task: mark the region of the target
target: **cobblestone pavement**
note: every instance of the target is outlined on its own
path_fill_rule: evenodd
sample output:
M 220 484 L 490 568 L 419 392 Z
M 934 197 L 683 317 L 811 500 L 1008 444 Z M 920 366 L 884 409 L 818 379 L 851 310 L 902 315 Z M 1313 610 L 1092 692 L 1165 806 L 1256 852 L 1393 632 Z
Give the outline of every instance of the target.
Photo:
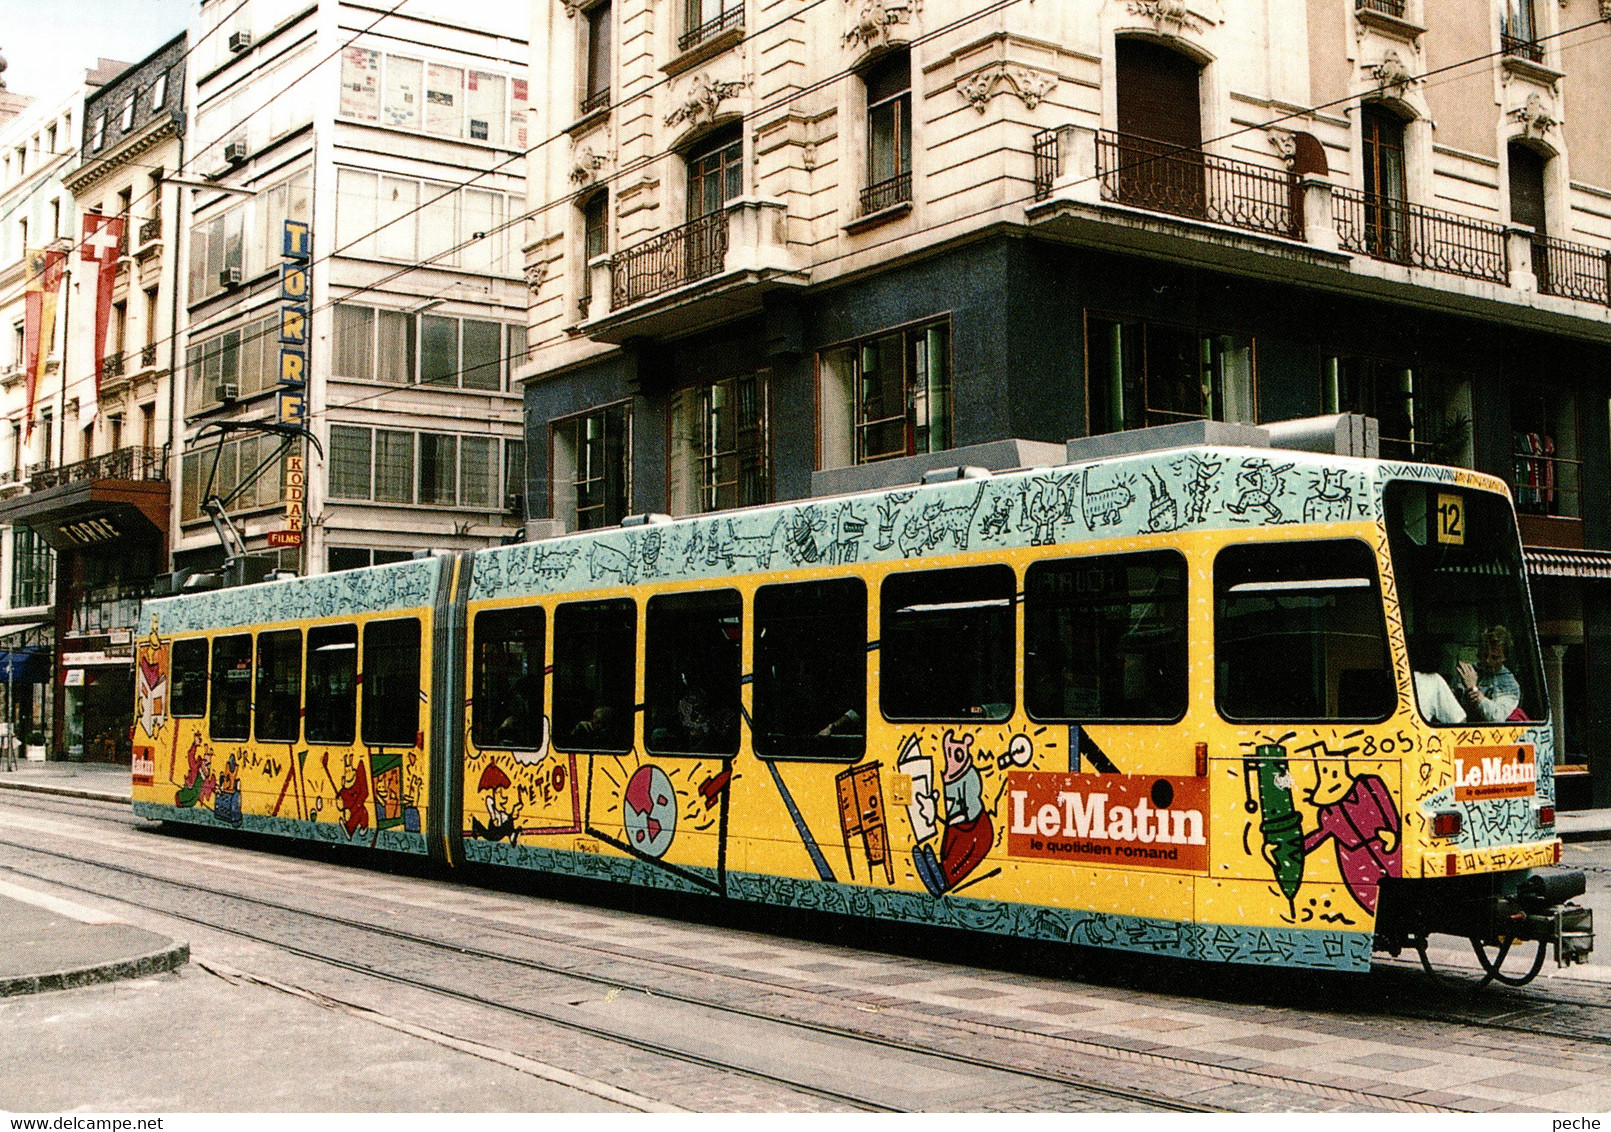
M 508 873 L 476 876 L 503 890 L 464 886 L 395 860 L 389 873 L 342 852 L 151 832 L 116 807 L 63 799 L 0 797 L 0 833 L 13 882 L 49 887 L 50 880 L 149 907 L 124 918 L 191 939 L 196 968 L 102 996 L 110 1013 L 138 992 L 142 1009 L 190 1010 L 198 997 L 219 1013 L 218 1042 L 228 1041 L 230 1016 L 253 1016 L 258 1036 L 278 1026 L 256 1007 L 239 1015 L 229 1005 L 282 998 L 289 1031 L 307 1010 L 324 1010 L 338 1029 L 367 1022 L 391 1043 L 422 1046 L 421 1066 L 468 1056 L 493 1082 L 469 1095 L 406 1087 L 378 1107 L 531 1108 L 529 1089 L 553 1089 L 557 1107 L 670 1105 L 703 1110 L 812 1110 L 879 1105 L 908 1109 L 1131 1110 L 1146 1106 L 1126 1091 L 1194 1106 L 1252 1111 L 1606 1110 L 1611 1093 L 1611 988 L 1574 970 L 1523 991 L 1473 995 L 1388 963 L 1366 977 L 1338 978 L 1160 963 L 938 932 L 922 932 L 552 882 Z M 153 1087 L 183 1099 L 194 1059 L 153 1059 L 147 1071 Z M 27 1039 L 48 1033 L 46 995 L 35 1007 L 0 1007 L 0 1020 Z M 197 925 L 195 918 L 261 936 L 267 943 Z M 327 1082 L 343 1071 L 313 1063 L 302 1071 Z M 271 1093 L 232 1107 L 279 1107 Z M 618 1098 L 587 1090 L 600 1081 L 625 1092 Z M 356 972 L 314 957 L 349 955 Z M 191 1099 L 167 1108 L 222 1107 Z M 285 907 L 241 903 L 245 894 Z

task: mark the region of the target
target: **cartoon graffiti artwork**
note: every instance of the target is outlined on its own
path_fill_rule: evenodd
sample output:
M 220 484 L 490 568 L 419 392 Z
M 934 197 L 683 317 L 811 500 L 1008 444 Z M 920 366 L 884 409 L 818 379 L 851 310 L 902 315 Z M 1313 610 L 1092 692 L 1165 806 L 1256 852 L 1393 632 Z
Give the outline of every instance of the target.
M 1374 774 L 1353 775 L 1346 757 L 1314 761 L 1316 785 L 1304 795 L 1317 809 L 1317 828 L 1305 835 L 1302 845 L 1304 855 L 1317 851 L 1329 840 L 1334 843 L 1339 870 L 1349 892 L 1367 912 L 1375 913 L 1381 879 L 1401 876 L 1400 817 L 1386 783 Z
M 199 734 L 194 737 L 187 754 L 187 769 L 184 781 L 175 792 L 175 805 L 184 809 L 194 808 L 212 794 L 213 785 L 210 764 L 210 752 L 203 753 Z
M 895 546 L 894 527 L 902 507 L 913 498 L 913 492 L 890 493 L 876 506 L 879 516 L 878 537 L 873 549 L 885 552 Z
M 236 754 L 232 753 L 228 758 L 224 772 L 217 780 L 213 809 L 214 816 L 220 820 L 239 828 L 243 821 L 241 792 L 242 792 L 240 770 Z
M 925 842 L 937 832 L 938 796 L 933 787 L 933 766 L 931 758 L 923 753 L 919 736 L 913 735 L 908 737 L 897 758 L 896 771 L 910 780 L 909 798 L 905 807 L 912 829 L 914 842 Z
M 1343 473 L 1341 469 L 1321 471 L 1321 480 L 1313 486 L 1311 495 L 1305 500 L 1303 511 L 1303 522 L 1308 523 L 1348 521 L 1352 506 L 1352 493 L 1350 488 L 1342 482 Z
M 864 537 L 867 523 L 856 511 L 852 504 L 847 502 L 839 508 L 835 520 L 834 540 L 827 549 L 827 559 L 830 564 L 849 564 L 858 562 L 860 553 L 860 540 Z
M 853 879 L 855 874 L 850 840 L 857 835 L 863 838 L 870 880 L 874 865 L 882 865 L 888 883 L 894 884 L 893 865 L 889 854 L 888 835 L 881 786 L 880 763 L 872 762 L 843 771 L 835 777 L 841 828 L 844 837 L 847 868 Z
M 352 837 L 358 829 L 368 829 L 370 824 L 368 809 L 369 791 L 368 776 L 362 761 L 355 761 L 351 752 L 343 754 L 343 782 L 338 786 L 330 770 L 328 751 L 322 757 L 321 761 L 327 780 L 331 783 L 341 815 L 341 823 L 348 837 Z
M 512 844 L 518 837 L 517 823 L 522 805 L 518 799 L 511 805 L 506 803 L 502 795 L 513 786 L 507 773 L 495 762 L 489 762 L 477 782 L 477 789 L 483 796 L 483 803 L 489 817 L 485 824 L 475 817 L 471 819 L 471 837 L 493 841 L 509 840 Z
M 1143 470 L 1142 477 L 1148 486 L 1151 497 L 1148 510 L 1146 530 L 1153 533 L 1162 533 L 1177 530 L 1181 523 L 1177 501 L 1169 490 L 1166 482 L 1161 475 Z
M 1251 518 L 1250 512 L 1263 512 L 1263 523 L 1278 524 L 1288 521 L 1275 500 L 1283 491 L 1285 486 L 1284 474 L 1294 466 L 1290 463 L 1277 467 L 1263 459 L 1252 459 L 1244 462 L 1242 471 L 1237 475 L 1236 482 L 1241 490 L 1235 503 L 1225 503 L 1225 510 L 1236 516 Z
M 139 725 L 146 735 L 155 738 L 158 730 L 166 723 L 169 696 L 170 646 L 157 636 L 157 620 L 153 618 L 150 637 L 140 643 L 136 651 L 136 693 Z
M 650 857 L 659 858 L 670 848 L 676 831 L 678 806 L 676 794 L 666 773 L 658 766 L 648 764 L 638 768 L 629 780 L 622 796 L 622 815 L 628 843 L 633 849 Z
M 1191 480 L 1186 484 L 1187 500 L 1185 519 L 1191 523 L 1203 523 L 1206 519 L 1216 476 L 1223 466 L 1223 460 L 1208 460 L 1193 456 L 1188 459 L 1191 470 Z
M 420 833 L 418 808 L 411 803 L 405 788 L 403 757 L 400 753 L 372 752 L 370 775 L 375 808 L 376 829 L 393 829 L 400 826 L 410 833 Z
M 1094 532 L 1098 526 L 1107 527 L 1119 524 L 1125 511 L 1134 501 L 1135 495 L 1128 482 L 1120 480 L 1105 488 L 1093 490 L 1090 485 L 1090 469 L 1086 468 L 1081 475 L 1082 495 L 1081 508 L 1087 531 Z
M 914 853 L 914 863 L 923 882 L 933 896 L 938 896 L 956 887 L 986 858 L 994 839 L 994 824 L 983 803 L 982 775 L 973 762 L 972 748 L 975 736 L 970 734 L 960 737 L 948 729 L 942 740 L 944 767 L 942 778 L 945 824 L 938 858 L 930 844 L 921 845 Z
M 1259 813 L 1260 852 L 1270 866 L 1277 886 L 1292 908 L 1303 881 L 1305 854 L 1301 814 L 1295 806 L 1292 791 L 1293 783 L 1285 747 L 1276 742 L 1257 746 L 1254 757 L 1243 759 L 1244 789 L 1246 793 L 1245 809 L 1248 814 Z M 1251 782 L 1257 782 L 1256 800 Z
M 1057 541 L 1056 523 L 1067 520 L 1071 502 L 1071 485 L 1067 477 L 1040 476 L 1034 479 L 1031 484 L 1021 485 L 1023 521 L 1031 533 L 1031 546 L 1051 545 Z
M 998 540 L 1004 538 L 1011 528 L 1012 497 L 1006 494 L 999 494 L 993 498 L 989 509 L 980 523 L 979 533 L 981 537 L 987 540 Z

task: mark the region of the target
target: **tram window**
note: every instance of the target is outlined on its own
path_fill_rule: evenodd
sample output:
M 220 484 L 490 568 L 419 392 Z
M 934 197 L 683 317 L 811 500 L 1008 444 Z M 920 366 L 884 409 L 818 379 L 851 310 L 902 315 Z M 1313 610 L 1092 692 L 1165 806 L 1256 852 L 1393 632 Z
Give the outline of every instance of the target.
M 645 745 L 653 754 L 734 755 L 739 748 L 742 600 L 736 589 L 711 592 L 663 595 L 650 598 L 647 608 L 645 657 Z
M 172 647 L 170 677 L 170 715 L 175 718 L 200 718 L 206 714 L 207 686 L 208 642 L 204 637 L 175 641 Z
M 300 734 L 302 641 L 299 629 L 259 633 L 257 640 L 256 698 L 256 737 L 258 741 L 296 742 Z
M 554 613 L 554 677 L 552 731 L 554 746 L 567 751 L 625 753 L 632 749 L 636 691 L 637 607 L 631 599 L 611 599 L 602 601 L 563 603 Z
M 473 739 L 478 748 L 539 749 L 544 743 L 544 657 L 545 611 L 539 605 L 479 613 L 474 621 L 475 657 L 473 680 Z
M 857 760 L 865 753 L 867 592 L 859 578 L 760 587 L 755 596 L 753 612 L 754 652 L 754 750 L 760 757 Z
M 1015 574 L 1010 566 L 996 565 L 947 570 L 900 573 L 887 576 L 881 590 L 881 709 L 890 720 L 978 721 L 1007 719 L 1013 710 L 1015 666 Z
M 1187 621 L 1185 560 L 1177 551 L 1156 552 L 1037 562 L 1027 568 L 1025 580 L 1025 691 L 1027 711 L 1033 719 L 1049 721 L 1096 720 L 1174 722 L 1184 717 L 1187 699 Z
M 420 657 L 421 632 L 419 620 L 412 618 L 368 623 L 364 628 L 362 678 L 363 700 L 362 741 L 366 746 L 414 747 L 417 742 L 419 727 Z
M 1357 539 L 1254 544 L 1228 547 L 1219 553 L 1214 564 L 1216 693 L 1220 713 L 1227 719 L 1252 721 L 1381 720 L 1391 714 L 1396 704 L 1375 555 L 1369 546 Z
M 248 634 L 216 637 L 212 648 L 210 736 L 213 740 L 247 740 L 250 735 L 250 715 L 252 684 L 252 637 Z
M 310 628 L 307 639 L 305 735 L 307 742 L 351 746 L 356 736 L 356 708 L 358 631 L 355 624 L 338 624 Z

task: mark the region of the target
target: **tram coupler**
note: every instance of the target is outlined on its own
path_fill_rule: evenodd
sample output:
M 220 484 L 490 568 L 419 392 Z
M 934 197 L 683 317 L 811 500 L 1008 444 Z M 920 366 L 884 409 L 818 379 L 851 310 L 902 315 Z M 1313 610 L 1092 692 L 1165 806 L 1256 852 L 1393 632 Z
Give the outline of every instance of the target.
M 1552 946 L 1558 967 L 1587 962 L 1594 943 L 1592 910 L 1569 902 L 1586 892 L 1586 879 L 1583 873 L 1561 870 L 1534 871 L 1523 878 L 1509 896 L 1499 896 L 1496 911 L 1497 933 L 1521 940 L 1542 941 Z

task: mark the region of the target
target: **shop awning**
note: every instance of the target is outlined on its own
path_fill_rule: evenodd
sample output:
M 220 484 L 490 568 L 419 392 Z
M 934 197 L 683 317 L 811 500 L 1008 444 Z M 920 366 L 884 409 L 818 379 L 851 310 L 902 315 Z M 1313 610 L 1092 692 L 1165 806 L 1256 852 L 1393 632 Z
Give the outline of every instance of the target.
M 13 648 L 0 650 L 0 685 L 34 683 L 48 683 L 52 678 L 52 667 L 50 661 L 50 650 L 46 648 Z
M 1524 547 L 1524 557 L 1529 573 L 1540 576 L 1601 579 L 1611 579 L 1611 552 L 1590 550 L 1551 548 L 1547 549 Z

